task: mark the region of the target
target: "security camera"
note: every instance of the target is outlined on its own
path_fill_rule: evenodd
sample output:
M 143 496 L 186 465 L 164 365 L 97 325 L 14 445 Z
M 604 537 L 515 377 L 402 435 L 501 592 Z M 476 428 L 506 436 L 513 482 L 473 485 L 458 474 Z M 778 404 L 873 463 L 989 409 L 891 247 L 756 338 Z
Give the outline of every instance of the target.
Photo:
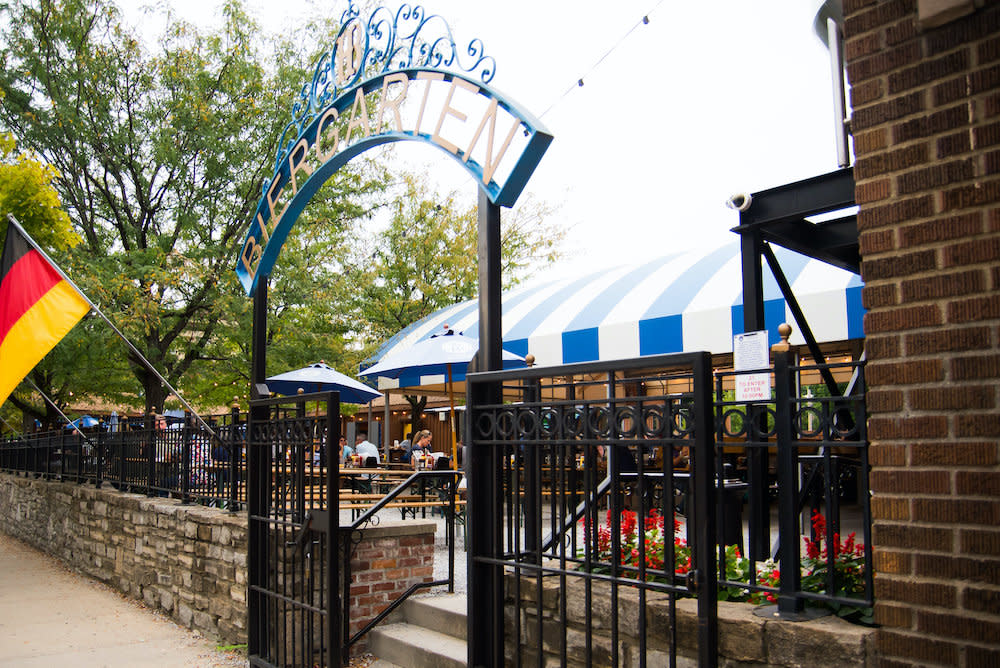
M 739 193 L 732 196 L 727 200 L 726 205 L 730 208 L 741 212 L 745 212 L 750 208 L 752 201 L 751 195 L 744 193 Z

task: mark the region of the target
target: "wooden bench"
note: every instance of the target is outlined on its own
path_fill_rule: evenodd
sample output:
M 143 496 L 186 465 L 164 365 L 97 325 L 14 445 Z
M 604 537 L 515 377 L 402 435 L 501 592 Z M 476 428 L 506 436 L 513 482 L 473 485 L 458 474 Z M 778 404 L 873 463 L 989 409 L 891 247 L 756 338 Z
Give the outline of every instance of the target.
M 409 510 L 415 518 L 417 509 L 439 509 L 443 511 L 451 507 L 451 502 L 444 500 L 431 498 L 424 496 L 407 494 L 395 497 L 381 508 L 399 508 L 404 519 Z M 339 499 L 339 509 L 344 510 L 352 510 L 353 517 L 376 506 L 384 498 L 384 495 L 369 493 L 341 493 Z M 455 499 L 455 509 L 465 506 L 466 501 Z

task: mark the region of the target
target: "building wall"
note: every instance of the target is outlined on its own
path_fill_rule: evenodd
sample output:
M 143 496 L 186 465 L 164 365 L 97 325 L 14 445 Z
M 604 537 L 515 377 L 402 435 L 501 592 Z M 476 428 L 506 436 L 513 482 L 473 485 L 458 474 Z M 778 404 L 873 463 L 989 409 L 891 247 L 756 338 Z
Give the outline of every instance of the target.
M 853 112 L 856 190 L 866 316 L 876 587 L 877 646 L 882 665 L 1000 665 L 1000 382 L 1000 4 L 969 0 L 844 0 L 846 51 Z

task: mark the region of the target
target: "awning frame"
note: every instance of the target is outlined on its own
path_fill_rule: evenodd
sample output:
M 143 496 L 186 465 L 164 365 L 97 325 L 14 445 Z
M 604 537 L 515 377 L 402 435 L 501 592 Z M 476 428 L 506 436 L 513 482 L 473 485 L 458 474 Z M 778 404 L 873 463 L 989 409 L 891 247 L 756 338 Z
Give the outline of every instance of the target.
M 764 280 L 761 259 L 766 261 L 785 299 L 810 352 L 818 365 L 822 365 L 825 360 L 813 333 L 771 247 L 774 244 L 860 275 L 860 258 L 856 213 L 845 214 L 822 222 L 811 222 L 808 218 L 835 214 L 855 205 L 855 185 L 852 167 L 847 167 L 827 174 L 751 194 L 740 212 L 740 225 L 732 229 L 741 238 L 741 248 L 744 312 L 744 332 L 764 330 Z M 824 380 L 834 397 L 840 394 L 832 375 L 824 368 Z

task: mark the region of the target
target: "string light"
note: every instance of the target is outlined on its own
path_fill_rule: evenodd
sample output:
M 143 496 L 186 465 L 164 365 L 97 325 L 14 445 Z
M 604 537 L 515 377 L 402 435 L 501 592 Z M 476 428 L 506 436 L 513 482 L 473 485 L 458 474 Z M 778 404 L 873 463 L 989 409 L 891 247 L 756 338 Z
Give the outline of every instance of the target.
M 665 0 L 659 0 L 655 6 L 649 11 L 644 14 L 641 19 L 631 26 L 627 32 L 599 59 L 586 71 L 584 75 L 578 78 L 576 82 L 568 87 L 563 94 L 556 99 L 545 111 L 540 114 L 539 118 L 543 118 L 576 88 L 583 87 L 585 79 L 589 76 L 601 65 L 604 60 L 620 47 L 623 42 L 639 27 L 649 24 L 649 15 L 656 11 Z

